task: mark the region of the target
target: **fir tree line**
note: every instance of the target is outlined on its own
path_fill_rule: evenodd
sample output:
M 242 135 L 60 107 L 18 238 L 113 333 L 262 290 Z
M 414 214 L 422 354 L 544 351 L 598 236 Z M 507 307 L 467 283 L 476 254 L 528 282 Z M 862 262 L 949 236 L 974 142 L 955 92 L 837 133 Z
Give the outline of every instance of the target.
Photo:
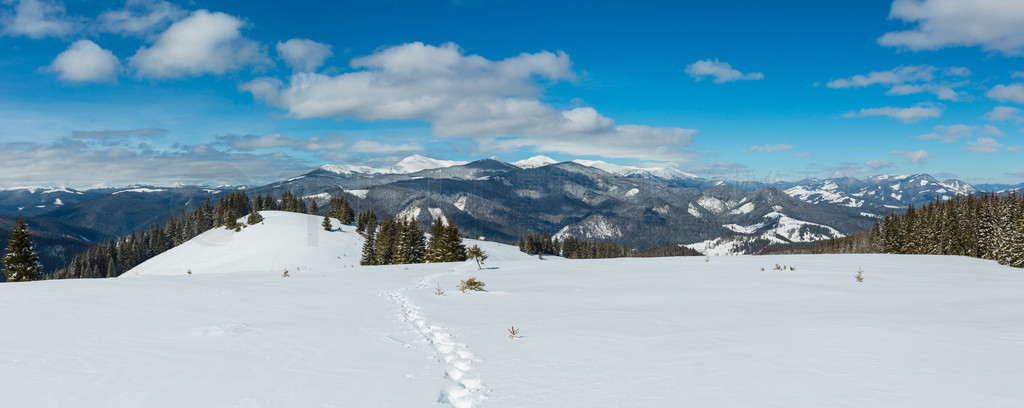
M 569 259 L 596 259 L 626 257 L 652 257 L 675 256 L 701 256 L 700 252 L 687 247 L 670 245 L 640 250 L 630 248 L 624 245 L 604 242 L 584 240 L 569 236 L 560 241 L 549 234 L 530 233 L 520 237 L 518 244 L 520 251 L 532 255 L 559 255 Z
M 974 257 L 997 261 L 1002 264 L 1017 267 L 1024 267 L 1024 197 L 1014 193 L 1001 196 L 991 194 L 959 196 L 948 200 L 929 203 L 919 208 L 910 207 L 901 216 L 890 213 L 868 230 L 846 237 L 824 241 L 812 252 L 817 253 L 876 253 L 953 255 Z
M 376 214 L 370 209 L 359 214 L 357 218 L 357 231 L 365 237 L 360 263 L 362 265 L 377 265 L 448 262 L 458 262 L 467 260 L 469 256 L 457 226 L 452 222 L 446 223 L 439 215 L 432 223 L 430 229 L 431 236 L 428 241 L 421 225 L 412 218 L 396 219 L 390 216 L 384 216 L 378 228 Z

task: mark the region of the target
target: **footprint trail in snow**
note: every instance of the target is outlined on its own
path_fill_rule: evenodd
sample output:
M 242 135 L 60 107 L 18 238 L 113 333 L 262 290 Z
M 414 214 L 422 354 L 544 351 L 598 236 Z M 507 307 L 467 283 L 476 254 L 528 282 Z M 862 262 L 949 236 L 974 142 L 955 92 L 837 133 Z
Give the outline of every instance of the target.
M 472 366 L 474 361 L 480 361 L 474 355 L 467 350 L 465 345 L 455 342 L 450 332 L 445 328 L 427 323 L 420 308 L 396 291 L 391 291 L 388 296 L 400 307 L 403 320 L 411 325 L 435 351 L 439 361 L 445 367 L 445 375 L 453 384 L 440 392 L 437 402 L 450 405 L 455 408 L 470 408 L 475 407 L 484 399 L 487 391 L 480 379 L 473 373 Z

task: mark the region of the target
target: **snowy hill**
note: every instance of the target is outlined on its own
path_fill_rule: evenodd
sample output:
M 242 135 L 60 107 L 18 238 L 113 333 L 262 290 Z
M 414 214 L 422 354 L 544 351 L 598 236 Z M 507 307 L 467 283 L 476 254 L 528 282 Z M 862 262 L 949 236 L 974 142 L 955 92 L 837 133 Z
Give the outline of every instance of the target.
M 354 226 L 341 226 L 334 220 L 333 231 L 325 231 L 321 225 L 322 217 L 279 211 L 262 211 L 263 223 L 247 227 L 238 232 L 220 228 L 208 231 L 185 243 L 169 250 L 147 261 L 126 273 L 122 277 L 157 275 L 180 275 L 190 270 L 195 274 L 244 272 L 263 272 L 281 274 L 286 269 L 293 273 L 299 271 L 319 271 L 358 266 L 364 239 L 356 233 Z M 484 241 L 466 240 L 467 247 L 477 243 L 491 255 L 491 260 L 525 259 L 529 257 L 513 247 Z
M 881 255 L 785 256 L 589 260 L 535 259 L 502 244 L 480 243 L 492 256 L 480 272 L 472 262 L 361 267 L 351 265 L 361 239 L 347 227 L 331 232 L 321 230 L 318 217 L 265 211 L 266 221 L 238 232 L 212 231 L 154 258 L 118 279 L 48 281 L 0 284 L 0 345 L 0 375 L 9 391 L 0 393 L 0 407 L 131 407 L 573 407 L 616 406 L 955 407 L 1015 407 L 1024 399 L 1024 351 L 1019 347 L 1024 336 L 1024 275 L 990 261 L 958 257 Z M 472 275 L 485 282 L 487 291 L 462 294 L 453 288 Z M 510 340 L 507 328 L 520 328 L 519 337 Z M 853 279 L 858 267 L 864 271 L 864 283 Z M 795 268 L 773 271 L 775 264 Z M 437 284 L 447 293 L 435 295 Z

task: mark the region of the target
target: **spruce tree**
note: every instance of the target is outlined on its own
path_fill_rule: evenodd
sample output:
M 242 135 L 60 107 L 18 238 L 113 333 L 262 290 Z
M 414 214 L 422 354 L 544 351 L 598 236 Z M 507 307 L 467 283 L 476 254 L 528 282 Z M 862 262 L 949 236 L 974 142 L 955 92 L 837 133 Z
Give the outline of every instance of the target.
M 308 214 L 311 215 L 319 215 L 319 207 L 315 199 L 313 199 L 310 204 L 308 208 Z
M 326 214 L 325 213 L 322 223 L 322 225 L 325 231 L 332 231 L 332 225 L 330 217 Z
M 427 242 L 425 256 L 425 261 L 433 263 L 440 262 L 445 262 L 445 229 L 444 222 L 439 214 L 433 221 L 430 227 L 430 237 Z
M 367 229 L 366 236 L 362 249 L 362 253 L 360 263 L 362 265 L 376 265 L 375 242 L 375 233 L 374 229 Z
M 33 244 L 31 240 L 31 234 L 28 230 L 24 217 L 20 217 L 18 223 L 12 231 L 2 263 L 4 274 L 8 282 L 29 281 L 40 279 L 42 274 L 42 266 L 40 263 Z

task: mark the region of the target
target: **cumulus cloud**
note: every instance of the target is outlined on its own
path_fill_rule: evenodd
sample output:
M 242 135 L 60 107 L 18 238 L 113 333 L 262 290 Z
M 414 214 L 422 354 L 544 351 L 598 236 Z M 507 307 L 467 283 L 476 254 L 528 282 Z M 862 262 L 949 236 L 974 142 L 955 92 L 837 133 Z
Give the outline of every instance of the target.
M 233 184 L 254 185 L 263 184 L 300 174 L 315 167 L 305 161 L 278 153 L 258 154 L 233 152 L 206 145 L 187 146 L 173 151 L 159 151 L 137 146 L 97 146 L 90 140 L 64 140 L 49 144 L 22 143 L 0 143 L 0 150 L 14 153 L 0 162 L 0 185 L 64 185 L 81 189 L 101 185 L 153 184 L 158 185 L 190 184 L 195 185 L 216 185 Z
M 187 12 L 175 4 L 160 0 L 128 0 L 123 9 L 105 11 L 96 18 L 97 31 L 132 36 L 142 36 L 149 35 L 169 24 L 186 16 Z
M 997 153 L 1003 145 L 997 142 L 994 138 L 988 137 L 980 137 L 975 142 L 966 142 L 966 149 L 971 153 Z
M 332 75 L 301 72 L 293 74 L 287 84 L 275 78 L 259 78 L 242 85 L 240 89 L 252 93 L 254 98 L 284 109 L 294 118 L 354 118 L 364 120 L 413 120 L 429 122 L 433 135 L 444 138 L 472 138 L 480 150 L 519 149 L 580 155 L 597 155 L 614 158 L 643 158 L 668 161 L 692 158 L 692 154 L 681 149 L 693 142 L 696 130 L 680 128 L 657 128 L 640 125 L 618 125 L 589 106 L 560 110 L 538 99 L 545 84 L 576 79 L 568 54 L 546 52 L 526 53 L 500 60 L 490 60 L 477 55 L 467 55 L 457 45 L 450 43 L 434 46 L 416 42 L 386 48 L 349 62 L 354 72 Z
M 984 115 L 985 119 L 992 122 L 1011 122 L 1018 123 L 1024 120 L 1019 114 L 1021 110 L 1017 108 L 1006 106 L 999 106 Z
M 242 136 L 232 135 L 221 136 L 217 138 L 218 142 L 229 146 L 233 149 L 246 152 L 261 149 L 273 149 L 286 148 L 309 152 L 319 152 L 342 151 L 356 153 L 379 154 L 410 153 L 424 153 L 426 148 L 416 143 L 409 143 L 389 144 L 371 140 L 351 138 L 345 135 L 328 135 L 323 137 L 299 138 L 276 134 L 267 135 L 246 135 Z
M 140 48 L 133 57 L 129 58 L 130 65 L 140 77 L 163 78 L 170 78 L 211 74 L 221 74 L 248 66 L 261 66 L 267 64 L 269 60 L 262 46 L 258 43 L 242 36 L 240 30 L 246 24 L 240 19 L 223 13 L 204 10 L 197 10 L 187 17 L 173 24 L 158 37 L 152 46 Z
M 943 143 L 955 143 L 961 139 L 971 137 L 975 131 L 975 127 L 962 124 L 957 124 L 953 125 L 943 125 L 935 126 L 932 133 L 921 135 L 917 137 L 918 139 L 929 140 L 939 140 Z
M 1000 84 L 993 87 L 987 92 L 986 96 L 994 100 L 1001 102 L 1007 102 L 1005 101 L 1015 102 L 1019 104 L 1024 104 L 1024 84 L 1020 83 L 1015 83 L 1007 85 Z
M 76 139 L 93 139 L 102 140 L 135 137 L 153 137 L 165 134 L 168 130 L 157 128 L 139 128 L 141 129 L 119 130 L 82 131 L 77 130 L 72 132 L 72 137 Z
M 1000 52 L 1007 55 L 1021 55 L 1024 51 L 1024 3 L 1013 0 L 893 0 L 889 18 L 901 20 L 909 24 L 917 24 L 909 30 L 888 32 L 878 39 L 878 44 L 895 47 L 904 47 L 914 51 L 938 49 L 948 47 L 970 47 L 979 46 L 984 50 Z
M 758 152 L 771 152 L 785 150 L 789 150 L 793 149 L 793 146 L 788 144 L 779 144 L 775 145 L 766 145 L 760 146 L 756 145 L 749 148 L 741 151 L 741 153 Z
M 1024 170 L 1017 170 L 1019 171 L 1014 171 L 1008 172 L 1005 174 L 1009 175 L 1024 178 Z
M 799 158 L 808 158 L 812 157 L 812 154 L 809 152 L 803 152 L 795 154 L 794 153 L 794 157 Z
M 835 89 L 868 87 L 874 85 L 889 87 L 887 94 L 898 96 L 928 92 L 933 94 L 941 100 L 955 101 L 961 99 L 961 94 L 955 88 L 967 85 L 968 81 L 958 81 L 954 82 L 950 81 L 971 75 L 970 70 L 964 67 L 948 67 L 941 70 L 936 67 L 928 65 L 918 65 L 914 66 L 902 66 L 886 71 L 873 71 L 865 75 L 855 75 L 849 78 L 842 78 L 829 81 L 825 86 Z M 946 80 L 935 82 L 939 76 L 945 77 Z
M 121 69 L 120 61 L 111 51 L 104 49 L 90 40 L 77 40 L 55 58 L 49 67 L 52 72 L 56 72 L 60 80 L 72 82 L 92 82 L 113 81 Z
M 917 164 L 921 164 L 926 162 L 932 155 L 924 150 L 912 151 L 893 150 L 891 154 L 903 157 L 906 160 L 911 163 Z
M 685 72 L 698 81 L 706 77 L 714 77 L 713 82 L 717 84 L 728 82 L 744 80 L 760 80 L 764 78 L 763 74 L 759 72 L 754 72 L 745 74 L 733 68 L 729 63 L 721 62 L 717 59 L 713 60 L 699 60 L 687 66 Z
M 320 43 L 306 39 L 293 38 L 284 42 L 277 42 L 276 49 L 278 54 L 295 72 L 311 72 L 315 71 L 322 66 L 327 58 L 333 55 L 330 45 Z
M 865 166 L 877 171 L 886 168 L 893 166 L 893 162 L 889 160 L 871 160 L 866 162 L 865 161 Z
M 77 20 L 67 16 L 65 8 L 59 1 L 41 0 L 3 0 L 2 4 L 6 6 L 13 5 L 13 11 L 5 8 L 0 16 L 0 22 L 3 26 L 1 34 L 11 36 L 23 36 L 35 39 L 40 39 L 50 37 L 65 37 L 77 31 L 80 25 Z
M 855 117 L 865 117 L 884 116 L 898 120 L 904 123 L 915 123 L 923 119 L 930 118 L 936 118 L 940 116 L 942 112 L 940 108 L 932 106 L 918 106 L 916 107 L 904 108 L 890 107 L 861 109 L 860 111 L 846 113 L 844 117 L 852 118 Z

